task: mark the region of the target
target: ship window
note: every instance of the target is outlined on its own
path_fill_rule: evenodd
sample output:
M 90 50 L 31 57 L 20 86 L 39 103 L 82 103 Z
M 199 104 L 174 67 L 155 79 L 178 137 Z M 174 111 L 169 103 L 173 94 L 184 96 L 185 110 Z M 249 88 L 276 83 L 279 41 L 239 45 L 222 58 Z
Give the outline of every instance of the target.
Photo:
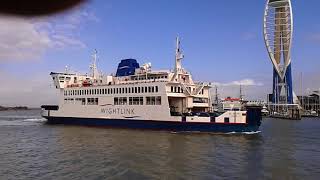
M 143 105 L 143 97 L 139 97 L 139 104 L 142 105 Z
M 153 96 L 149 97 L 146 97 L 146 104 L 149 105 L 155 105 L 155 99 L 157 99 Z
M 204 89 L 202 89 L 202 94 L 204 94 Z
M 125 92 L 127 95 L 128 91 L 127 86 L 125 89 Z
M 137 87 L 135 87 L 135 89 L 134 93 L 137 93 Z
M 140 103 L 139 102 L 140 98 L 138 97 L 133 97 L 133 105 L 139 105 Z
M 116 88 L 116 93 L 114 94 L 119 94 L 119 88 Z
M 144 93 L 144 87 L 141 87 L 141 93 Z
M 97 89 L 95 89 L 94 92 L 94 94 L 98 94 L 97 91 Z
M 92 105 L 92 98 L 87 98 L 87 105 Z
M 224 120 L 225 123 L 229 123 L 230 121 L 229 117 L 225 117 Z
M 175 94 L 177 91 L 177 87 L 175 85 L 174 90 Z
M 86 98 L 82 98 L 82 105 L 85 105 L 86 104 L 85 99 Z
M 141 91 L 141 87 L 138 87 L 138 93 L 142 92 Z
M 180 89 L 182 88 L 178 87 L 178 93 L 180 93 Z
M 145 87 L 145 93 L 149 92 L 148 91 L 148 87 Z
M 151 93 L 151 87 L 148 87 L 148 92 Z
M 60 80 L 64 80 L 64 76 L 60 76 L 59 79 Z
M 143 105 L 143 97 L 129 97 L 129 105 Z
M 155 92 L 158 92 L 158 86 L 155 87 Z
M 114 99 L 114 105 L 126 105 L 127 103 L 127 97 L 118 97 L 120 98 L 116 97 Z
M 152 93 L 154 93 L 154 86 L 152 86 L 152 87 L 151 90 L 152 88 Z
M 119 103 L 119 98 L 118 97 L 114 97 L 114 105 L 118 105 Z
M 156 105 L 161 105 L 161 96 L 157 96 L 156 99 Z
M 131 93 L 131 88 L 129 87 L 128 89 L 128 93 Z
M 173 86 L 171 86 L 171 92 L 173 92 Z
M 110 94 L 110 89 L 108 89 L 107 92 L 107 94 Z

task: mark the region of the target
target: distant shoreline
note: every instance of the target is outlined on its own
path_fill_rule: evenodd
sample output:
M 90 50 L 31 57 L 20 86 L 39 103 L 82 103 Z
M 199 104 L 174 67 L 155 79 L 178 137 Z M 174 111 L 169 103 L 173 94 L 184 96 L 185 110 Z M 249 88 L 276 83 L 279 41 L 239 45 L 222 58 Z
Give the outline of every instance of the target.
M 39 108 L 30 108 L 26 106 L 16 106 L 12 107 L 0 106 L 0 111 L 4 111 L 15 110 L 15 111 L 20 110 L 28 110 L 41 109 Z

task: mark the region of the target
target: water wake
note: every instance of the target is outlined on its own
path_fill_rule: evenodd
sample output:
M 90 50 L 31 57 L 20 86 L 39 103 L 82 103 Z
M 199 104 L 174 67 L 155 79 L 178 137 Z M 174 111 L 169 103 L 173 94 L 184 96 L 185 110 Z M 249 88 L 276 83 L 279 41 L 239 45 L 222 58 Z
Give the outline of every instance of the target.
M 44 118 L 31 118 L 29 119 L 25 119 L 22 121 L 27 122 L 44 122 L 47 120 Z

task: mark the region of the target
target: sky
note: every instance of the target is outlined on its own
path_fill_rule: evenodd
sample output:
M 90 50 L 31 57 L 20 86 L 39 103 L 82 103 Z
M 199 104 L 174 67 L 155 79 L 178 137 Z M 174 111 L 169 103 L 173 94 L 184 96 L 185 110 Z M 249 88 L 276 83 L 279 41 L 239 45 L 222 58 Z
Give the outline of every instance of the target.
M 18 17 L 0 16 L 0 75 L 2 82 L 0 86 L 0 104 L 9 106 L 22 105 L 38 107 L 42 104 L 50 104 L 57 103 L 57 91 L 53 86 L 49 73 L 53 71 L 64 71 L 66 65 L 72 70 L 85 73 L 89 71 L 89 65 L 93 51 L 97 49 L 99 58 L 98 63 L 98 68 L 105 73 L 114 73 L 120 60 L 126 58 L 136 58 L 140 64 L 151 62 L 153 69 L 172 69 L 174 64 L 175 39 L 178 35 L 181 39 L 181 45 L 184 56 L 183 63 L 184 68 L 191 72 L 195 80 L 200 81 L 213 82 L 219 86 L 218 90 L 221 97 L 232 96 L 239 97 L 239 84 L 243 85 L 244 96 L 248 99 L 266 99 L 267 94 L 272 91 L 272 65 L 267 53 L 263 38 L 263 16 L 265 4 L 265 0 L 231 0 L 227 1 L 215 0 L 160 0 L 156 1 L 148 0 L 92 0 L 69 11 L 48 17 L 24 18 Z M 320 10 L 320 0 L 292 0 L 294 19 L 294 34 L 292 52 L 292 63 L 294 83 L 294 90 L 297 95 L 305 92 L 320 89 Z

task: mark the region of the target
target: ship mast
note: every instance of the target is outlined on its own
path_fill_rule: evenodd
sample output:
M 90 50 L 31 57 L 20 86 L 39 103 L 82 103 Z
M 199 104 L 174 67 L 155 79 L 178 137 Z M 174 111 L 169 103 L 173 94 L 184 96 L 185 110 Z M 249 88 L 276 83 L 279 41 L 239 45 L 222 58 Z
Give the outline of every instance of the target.
M 178 78 L 178 74 L 182 72 L 182 66 L 181 62 L 184 57 L 184 56 L 181 51 L 180 48 L 180 40 L 178 36 L 176 39 L 176 47 L 175 58 L 175 62 L 174 75 L 172 79 L 172 80 L 176 80 Z
M 94 79 L 96 80 L 98 76 L 99 78 L 99 74 L 96 63 L 97 61 L 97 51 L 95 48 L 94 53 L 92 56 L 93 57 L 91 66 L 90 67 L 91 71 L 91 75 L 93 78 Z
M 240 101 L 243 101 L 243 97 L 242 84 L 240 84 Z

